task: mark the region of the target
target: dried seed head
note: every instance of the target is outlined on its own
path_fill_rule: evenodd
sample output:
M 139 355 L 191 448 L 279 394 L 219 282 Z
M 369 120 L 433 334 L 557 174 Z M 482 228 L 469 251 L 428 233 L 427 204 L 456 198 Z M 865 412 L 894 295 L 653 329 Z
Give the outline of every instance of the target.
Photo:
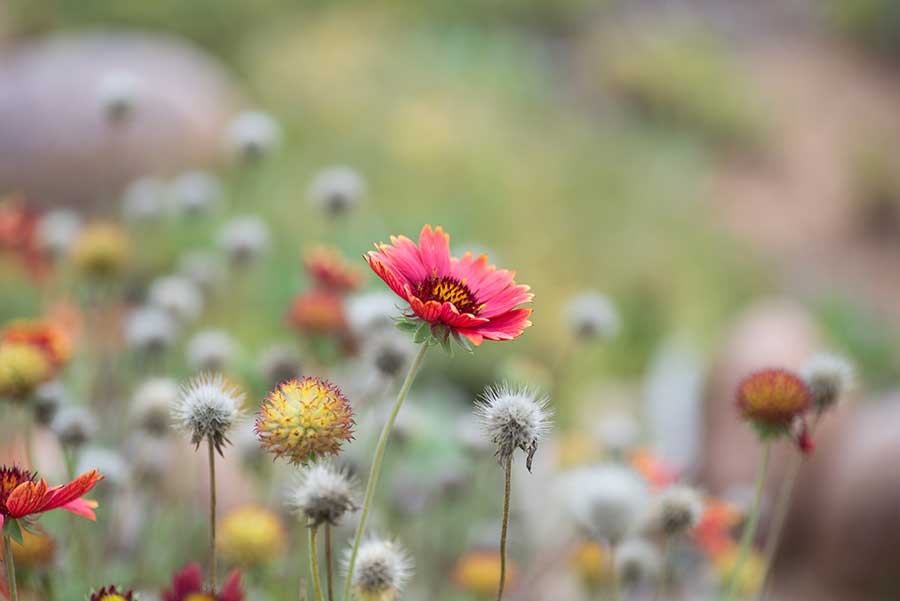
M 398 307 L 395 294 L 378 291 L 364 293 L 352 296 L 347 299 L 347 317 L 348 325 L 353 335 L 359 338 L 364 338 L 376 331 L 393 328 L 397 319 L 402 315 Z
M 635 586 L 642 584 L 655 582 L 660 575 L 662 564 L 660 554 L 656 547 L 648 541 L 636 538 L 623 541 L 617 549 L 615 559 L 615 568 L 622 583 L 626 586 Z
M 202 374 L 190 380 L 181 390 L 180 394 L 172 408 L 171 412 L 178 428 L 191 435 L 191 442 L 197 447 L 208 437 L 216 449 L 221 455 L 223 446 L 230 443 L 226 435 L 241 415 L 240 408 L 244 400 L 244 394 L 231 384 L 220 374 Z
M 136 180 L 129 185 L 125 191 L 122 200 L 122 213 L 126 221 L 138 223 L 156 221 L 163 217 L 166 209 L 166 186 L 161 179 L 154 177 L 144 177 Z
M 81 219 L 75 211 L 64 209 L 58 209 L 46 213 L 41 217 L 36 226 L 35 233 L 36 244 L 43 254 L 53 259 L 59 259 L 65 256 L 77 238 L 81 228 Z
M 189 323 L 195 321 L 202 313 L 204 306 L 204 301 L 201 291 L 187 278 L 180 276 L 165 276 L 153 281 L 148 292 L 148 299 L 150 304 L 166 311 L 182 323 Z
M 172 346 L 178 334 L 178 325 L 170 314 L 158 308 L 150 306 L 145 306 L 134 310 L 126 318 L 124 322 L 124 337 L 128 347 L 138 352 L 150 354 L 158 354 Z
M 596 292 L 584 292 L 573 297 L 566 306 L 564 310 L 565 321 L 575 337 L 582 340 L 608 339 L 614 337 L 619 331 L 621 327 L 620 317 L 614 305 L 607 296 Z
M 327 461 L 321 461 L 305 467 L 301 470 L 299 480 L 288 503 L 300 514 L 305 517 L 311 527 L 317 527 L 323 524 L 337 526 L 346 513 L 358 510 L 353 480 L 344 469 L 335 466 Z
M 109 122 L 115 124 L 123 123 L 132 117 L 137 106 L 143 82 L 133 73 L 125 70 L 115 70 L 104 74 L 99 82 L 97 90 L 97 98 L 101 109 Z
M 220 230 L 218 240 L 219 246 L 228 258 L 232 266 L 243 267 L 255 262 L 268 248 L 270 235 L 268 225 L 257 216 L 246 216 L 236 217 L 225 223 Z
M 207 330 L 196 333 L 188 342 L 187 349 L 187 364 L 196 371 L 203 371 L 220 372 L 225 370 L 233 361 L 238 352 L 238 344 L 227 332 L 220 330 Z
M 93 438 L 97 429 L 97 424 L 94 416 L 88 409 L 78 406 L 69 406 L 60 410 L 51 423 L 51 428 L 57 436 L 61 444 L 65 447 L 77 448 L 83 446 Z
M 311 205 L 331 217 L 338 217 L 355 209 L 363 201 L 366 191 L 365 181 L 356 171 L 348 167 L 337 166 L 324 169 L 317 173 L 310 184 L 308 194 Z
M 95 469 L 103 473 L 105 483 L 112 486 L 121 486 L 127 483 L 129 475 L 129 466 L 125 459 L 119 452 L 112 449 L 100 447 L 86 447 L 80 451 L 77 464 L 76 473 L 80 474 Z
M 408 337 L 397 331 L 389 330 L 370 337 L 365 346 L 365 353 L 369 362 L 377 371 L 381 375 L 387 378 L 396 377 L 404 372 L 415 354 L 415 346 Z
M 352 583 L 358 599 L 362 601 L 395 601 L 412 574 L 412 561 L 398 543 L 375 538 L 371 538 L 362 542 L 359 548 L 355 567 L 352 577 Z M 346 561 L 349 563 L 349 553 Z
M 192 281 L 198 288 L 207 293 L 217 289 L 225 279 L 226 275 L 224 264 L 217 254 L 206 251 L 190 251 L 181 256 L 178 262 L 178 274 Z
M 172 199 L 175 205 L 175 210 L 182 215 L 193 216 L 205 215 L 212 211 L 222 196 L 222 184 L 216 176 L 204 171 L 189 171 L 178 176 L 171 182 L 171 191 Z
M 258 368 L 269 387 L 274 387 L 287 380 L 301 377 L 302 369 L 299 353 L 293 346 L 288 344 L 280 344 L 271 347 L 263 352 L 260 358 Z
M 33 393 L 31 405 L 36 423 L 45 426 L 49 426 L 61 407 L 68 405 L 70 401 L 65 386 L 59 381 L 55 380 L 38 386 Z
M 237 160 L 247 163 L 255 163 L 274 151 L 279 146 L 281 139 L 281 130 L 279 124 L 269 115 L 260 111 L 246 111 L 239 114 L 229 125 L 226 134 L 226 142 L 228 149 Z
M 549 430 L 551 423 L 551 413 L 548 409 L 549 397 L 540 395 L 527 388 L 503 385 L 487 388 L 476 405 L 475 411 L 481 422 L 483 431 L 495 446 L 498 459 L 503 463 L 510 459 L 517 447 L 527 454 L 526 464 L 529 471 L 539 442 Z
M 171 427 L 171 421 L 170 408 L 177 402 L 179 395 L 179 389 L 176 381 L 170 378 L 153 378 L 145 381 L 139 385 L 134 394 L 131 412 L 131 419 L 139 428 L 154 436 L 163 436 L 168 433 Z
M 564 486 L 573 516 L 581 528 L 600 541 L 617 544 L 638 525 L 639 519 L 644 515 L 649 497 L 649 493 L 646 484 L 636 472 L 618 464 L 608 464 L 595 467 L 579 469 L 568 475 Z
M 703 503 L 701 495 L 693 488 L 682 485 L 673 485 L 662 491 L 656 501 L 656 506 L 654 510 L 655 518 L 661 531 L 668 536 L 676 536 L 687 533 L 695 527 L 699 521 L 703 510 Z
M 852 387 L 854 378 L 854 369 L 852 363 L 844 357 L 831 354 L 818 354 L 809 359 L 800 372 L 810 391 L 813 405 L 818 411 L 825 411 L 838 402 L 843 395 Z

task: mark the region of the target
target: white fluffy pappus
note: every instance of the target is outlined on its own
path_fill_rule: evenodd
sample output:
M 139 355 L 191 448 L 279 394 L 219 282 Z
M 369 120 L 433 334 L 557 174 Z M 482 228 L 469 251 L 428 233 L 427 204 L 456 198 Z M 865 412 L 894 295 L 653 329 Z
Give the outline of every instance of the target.
M 221 454 L 224 445 L 230 443 L 226 435 L 241 416 L 240 408 L 244 399 L 244 394 L 231 384 L 220 374 L 202 374 L 195 377 L 183 386 L 177 399 L 171 408 L 171 416 L 179 429 L 191 435 L 191 441 L 197 448 L 204 439 L 209 438 L 216 450 Z
M 481 423 L 483 432 L 495 445 L 497 458 L 503 463 L 509 460 L 517 448 L 526 453 L 526 467 L 531 471 L 532 461 L 539 442 L 547 433 L 551 426 L 552 411 L 548 408 L 549 396 L 540 394 L 529 388 L 505 384 L 486 388 L 476 404 L 475 412 Z

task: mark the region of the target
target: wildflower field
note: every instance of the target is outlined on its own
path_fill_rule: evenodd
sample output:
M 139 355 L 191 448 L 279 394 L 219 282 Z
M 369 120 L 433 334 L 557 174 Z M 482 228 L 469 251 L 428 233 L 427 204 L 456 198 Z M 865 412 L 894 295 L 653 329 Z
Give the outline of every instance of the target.
M 900 83 L 897 79 L 897 12 L 889 2 L 763 3 L 618 1 L 382 2 L 11 0 L 0 10 L 0 598 L 12 601 L 738 601 L 887 601 L 900 598 L 900 427 L 897 262 L 900 258 Z

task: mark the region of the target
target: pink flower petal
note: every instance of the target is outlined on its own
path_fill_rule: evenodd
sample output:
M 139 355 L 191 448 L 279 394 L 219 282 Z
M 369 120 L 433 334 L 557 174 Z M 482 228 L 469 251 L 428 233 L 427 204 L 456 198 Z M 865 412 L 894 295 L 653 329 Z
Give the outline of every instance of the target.
M 62 509 L 68 511 L 74 514 L 88 519 L 92 521 L 96 521 L 96 515 L 93 509 L 96 509 L 99 505 L 97 501 L 83 499 L 82 497 L 59 507 Z
M 427 276 L 443 277 L 450 275 L 450 264 L 449 235 L 443 232 L 443 229 L 439 226 L 433 230 L 427 223 L 420 232 L 419 245 L 419 255 Z

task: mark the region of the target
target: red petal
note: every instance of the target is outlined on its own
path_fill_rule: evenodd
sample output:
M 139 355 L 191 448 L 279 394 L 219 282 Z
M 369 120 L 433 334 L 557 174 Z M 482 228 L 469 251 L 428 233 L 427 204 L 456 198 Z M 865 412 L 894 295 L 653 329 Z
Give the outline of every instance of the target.
M 224 586 L 219 595 L 219 601 L 244 601 L 244 594 L 241 588 L 241 575 L 238 570 L 234 570 L 229 575 Z
M 37 482 L 27 481 L 20 484 L 11 492 L 6 501 L 7 512 L 10 517 L 18 518 L 40 512 L 48 494 L 46 481 L 41 480 Z
M 490 340 L 511 340 L 519 336 L 524 329 L 532 325 L 528 318 L 531 313 L 531 309 L 515 309 L 497 317 L 491 320 L 487 323 L 472 329 L 477 333 Z
M 40 511 L 47 511 L 62 507 L 83 496 L 93 488 L 95 484 L 103 479 L 96 469 L 83 474 L 68 484 L 59 487 L 55 487 L 48 492 Z
M 439 226 L 432 231 L 431 225 L 425 224 L 420 233 L 418 251 L 421 263 L 425 270 L 426 276 L 436 276 L 441 277 L 450 275 L 450 267 L 451 263 L 449 245 L 449 235 L 443 232 L 443 229 Z

